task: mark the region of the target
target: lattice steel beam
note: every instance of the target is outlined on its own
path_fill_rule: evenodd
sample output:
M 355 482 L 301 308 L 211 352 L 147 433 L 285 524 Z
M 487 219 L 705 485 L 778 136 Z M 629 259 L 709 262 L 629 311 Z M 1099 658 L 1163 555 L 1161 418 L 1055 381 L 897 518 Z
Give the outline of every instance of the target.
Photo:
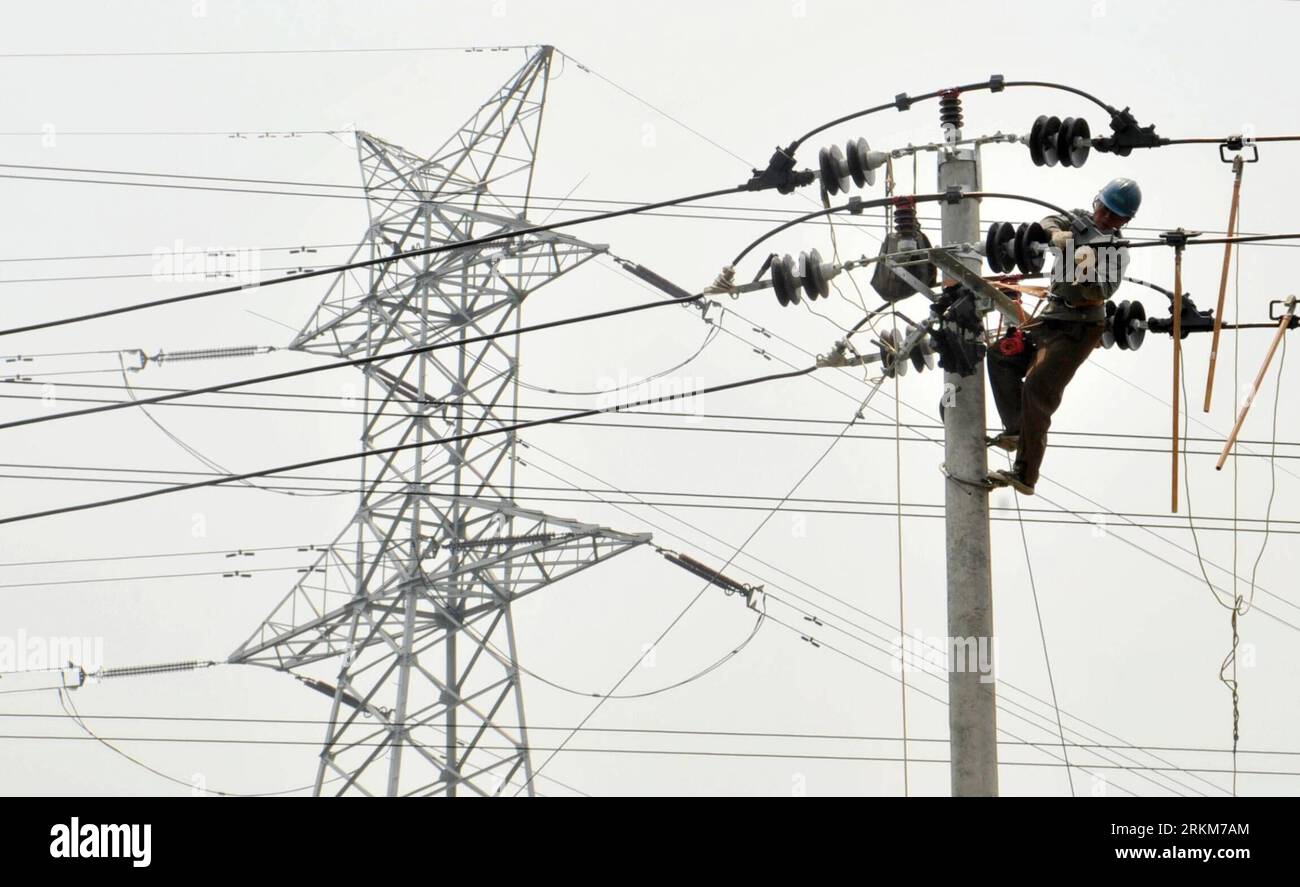
M 649 534 L 627 534 L 518 507 L 513 500 L 515 436 L 504 433 L 364 459 L 360 505 L 350 524 L 230 660 L 295 671 L 337 657 L 341 665 L 317 780 L 316 793 L 491 795 L 532 777 L 510 605 L 525 595 L 650 540 Z M 400 260 L 336 278 L 314 314 L 292 343 L 299 350 L 335 356 L 370 355 L 506 330 L 519 323 L 519 308 L 533 292 L 606 250 L 603 246 L 554 233 L 520 236 L 487 245 Z M 526 195 L 530 190 L 552 51 L 544 46 L 429 159 L 362 132 L 356 138 L 372 221 L 357 255 L 381 256 L 529 227 L 526 211 L 514 215 L 493 192 L 504 184 Z M 430 441 L 512 423 L 518 343 L 509 337 L 367 365 L 363 442 L 367 449 Z

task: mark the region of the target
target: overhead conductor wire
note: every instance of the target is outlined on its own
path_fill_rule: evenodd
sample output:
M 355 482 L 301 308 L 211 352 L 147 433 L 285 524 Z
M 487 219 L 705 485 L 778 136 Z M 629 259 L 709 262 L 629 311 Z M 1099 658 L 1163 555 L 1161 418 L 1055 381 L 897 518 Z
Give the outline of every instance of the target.
M 704 585 L 652 643 L 647 646 L 608 692 L 614 694 L 640 665 L 643 661 L 681 621 L 714 583 L 706 581 Z M 800 477 L 783 497 L 782 502 L 795 494 L 803 483 L 825 460 L 845 433 L 854 425 L 884 380 L 882 375 L 849 420 L 813 463 Z M 531 782 L 567 745 L 600 709 L 609 698 L 609 694 L 602 696 L 581 721 L 574 727 L 548 756 L 533 772 L 527 782 Z M 779 505 L 770 510 L 740 545 L 735 548 L 717 572 L 724 572 L 778 512 Z

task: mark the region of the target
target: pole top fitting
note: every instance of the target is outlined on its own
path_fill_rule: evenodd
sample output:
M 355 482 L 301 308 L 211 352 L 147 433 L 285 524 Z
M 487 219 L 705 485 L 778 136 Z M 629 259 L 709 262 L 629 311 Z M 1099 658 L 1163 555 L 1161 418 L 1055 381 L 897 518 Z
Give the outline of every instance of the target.
M 1184 248 L 1190 239 L 1201 235 L 1202 232 L 1196 231 L 1189 231 L 1180 227 L 1176 230 L 1163 232 L 1158 237 L 1166 243 L 1166 244 L 1180 251 Z

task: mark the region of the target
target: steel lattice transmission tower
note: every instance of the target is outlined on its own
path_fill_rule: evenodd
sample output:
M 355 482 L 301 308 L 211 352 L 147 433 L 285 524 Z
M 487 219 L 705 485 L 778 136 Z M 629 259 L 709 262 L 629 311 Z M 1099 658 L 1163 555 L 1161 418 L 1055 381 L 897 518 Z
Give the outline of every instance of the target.
M 315 793 L 494 795 L 508 786 L 533 785 L 511 604 L 526 595 L 650 539 L 519 508 L 513 500 L 515 436 L 503 433 L 363 459 L 361 503 L 352 521 L 231 660 L 292 671 L 335 657 L 342 661 L 336 687 L 301 676 L 334 696 Z M 552 50 L 544 46 L 439 149 L 427 160 L 360 131 L 356 139 L 372 221 L 358 253 L 376 257 L 528 227 L 526 215 Z M 510 329 L 519 323 L 519 308 L 529 295 L 605 249 L 555 232 L 372 266 L 364 277 L 341 273 L 292 347 L 335 357 L 366 356 Z M 364 442 L 366 449 L 425 442 L 514 422 L 518 340 L 507 338 L 365 365 Z

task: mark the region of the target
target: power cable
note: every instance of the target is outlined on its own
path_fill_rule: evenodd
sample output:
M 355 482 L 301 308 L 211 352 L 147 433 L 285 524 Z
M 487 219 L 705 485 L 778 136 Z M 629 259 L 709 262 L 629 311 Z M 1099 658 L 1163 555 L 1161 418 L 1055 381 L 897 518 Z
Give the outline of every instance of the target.
M 858 612 L 889 627 L 888 623 L 879 620 L 868 612 L 824 590 L 812 585 L 802 578 L 786 572 L 757 556 L 746 552 L 745 556 L 764 566 L 772 569 L 807 587 L 813 591 L 835 602 Z M 729 545 L 726 541 L 704 530 L 698 526 L 676 515 L 653 503 L 642 500 L 634 503 L 647 506 L 697 532 L 711 540 L 720 544 Z M 610 488 L 617 492 L 626 493 L 607 481 L 597 477 L 554 454 L 549 452 L 535 444 L 522 444 L 529 449 L 541 453 L 567 467 L 580 472 L 598 483 Z M 688 545 L 698 547 L 697 543 L 692 543 L 669 530 L 651 521 L 647 521 L 620 505 L 614 503 L 616 509 L 648 524 L 655 529 Z M 1002 686 L 1021 693 L 1042 704 L 1042 700 L 1004 680 Z M 747 570 L 767 587 L 785 591 L 767 578 L 754 574 L 752 570 Z M 613 504 L 607 497 L 593 491 L 587 493 L 597 500 Z M 558 480 L 565 481 L 561 477 L 539 466 L 535 467 Z M 785 592 L 813 606 L 818 606 L 800 597 L 793 592 L 787 591 Z M 1076 717 L 1079 721 L 1087 726 L 1100 730 L 1096 725 Z M 1007 704 L 1016 705 L 1019 704 L 1006 700 L 998 704 L 1005 709 Z M 1010 715 L 1032 723 L 1016 712 L 1012 711 Z M 720 560 L 722 556 L 715 552 L 708 552 L 715 558 Z M 1115 739 L 1119 739 L 1119 737 L 1102 730 L 1100 731 Z M 818 607 L 824 613 L 831 613 L 823 607 Z M 1028 708 L 1020 707 L 1027 712 L 1031 712 Z M 825 623 L 834 629 L 833 623 Z M 564 481 L 572 486 L 572 482 Z M 883 637 L 881 641 L 887 641 Z M 892 679 L 898 680 L 891 675 Z M 835 618 L 839 618 L 837 613 Z
M 1018 492 L 1013 491 L 1014 499 L 1026 566 L 1026 570 L 1038 625 L 1052 702 L 1068 781 L 1072 798 L 1076 795 L 1065 736 L 1046 636 L 1028 540 L 1021 509 L 1020 496 Z M 1007 455 L 1009 471 L 1014 469 L 1010 451 Z
M 1188 576 L 1196 576 L 1190 571 L 1129 539 L 1120 534 L 1114 537 L 1145 555 L 1153 558 Z M 1080 498 L 1101 509 L 1109 516 L 1120 516 L 1093 499 L 1049 476 L 1043 474 L 1044 478 L 1072 495 Z M 1137 527 L 1165 544 L 1170 545 L 1188 555 L 1194 554 L 1190 549 L 1155 533 L 1152 528 Z M 835 386 L 819 376 L 814 375 L 812 379 L 827 388 L 845 398 L 854 399 L 853 395 Z M 777 333 L 765 330 L 766 334 L 783 342 L 798 351 L 811 355 L 812 353 Z M 1300 627 L 1265 611 L 1261 611 L 1275 621 L 1290 628 L 1300 631 Z M 1135 388 L 1158 400 L 1159 398 L 1129 380 L 1115 374 L 1110 373 Z M 934 416 L 909 404 L 904 403 L 907 408 L 933 422 Z M 920 431 L 916 431 L 918 437 L 937 446 L 943 446 L 942 441 L 928 436 Z M 1065 509 L 1075 516 L 1081 522 L 1092 524 L 1089 516 L 1072 509 Z M 1037 494 L 1039 499 L 1057 507 L 1065 507 L 1051 499 L 1040 490 Z M 733 311 L 733 315 L 759 329 L 759 327 L 737 312 Z M 1261 588 L 1267 594 L 1284 602 L 1285 599 L 1272 592 Z M 840 368 L 840 373 L 856 382 L 856 377 Z M 888 419 L 889 415 L 873 407 L 871 409 Z M 1129 525 L 1136 526 L 1132 520 L 1126 520 Z M 1213 564 L 1217 569 L 1224 570 L 1220 565 Z M 780 360 L 790 366 L 794 366 L 787 361 Z
M 659 635 L 637 658 L 611 689 L 610 694 L 615 693 L 646 657 L 681 621 L 713 584 L 706 580 L 705 584 Z M 556 756 L 600 709 L 609 697 L 605 696 L 598 700 L 588 713 L 530 776 L 528 782 L 532 781 Z M 774 508 L 769 511 L 741 544 L 732 553 L 716 572 L 721 573 L 727 569 L 735 559 L 768 523 L 778 510 Z M 786 493 L 786 497 L 792 496 L 809 476 L 819 467 L 838 442 L 838 437 L 824 449 L 822 453 Z M 878 382 L 863 400 L 861 405 L 852 418 L 843 426 L 842 433 L 846 433 L 866 405 L 880 387 Z
M 801 631 L 798 627 L 790 625 L 773 616 L 768 616 L 774 623 L 797 635 L 816 649 L 825 648 L 869 670 L 895 680 L 898 678 L 838 647 L 823 640 L 812 638 Z M 915 687 L 916 692 L 945 706 L 947 702 L 937 695 Z M 1028 743 L 1027 741 L 1003 727 L 997 727 L 998 732 L 1010 736 L 1015 740 Z M 926 760 L 912 757 L 909 762 L 922 763 Z M 1053 753 L 1040 746 L 1036 746 L 1038 750 L 1052 755 Z M 1129 794 L 1134 793 L 1120 787 Z M 1000 765 L 1007 762 L 999 761 Z
M 288 546 L 272 546 L 243 549 L 212 549 L 201 551 L 187 551 L 71 558 L 47 560 L 7 562 L 0 563 L 0 569 L 5 568 L 55 565 L 128 560 L 158 559 L 220 555 L 224 557 L 230 557 L 247 555 L 254 556 L 258 553 L 286 551 L 314 551 L 329 547 L 320 545 L 300 546 L 286 545 Z
M 630 496 L 650 496 L 709 500 L 705 502 L 668 502 L 662 503 L 682 507 L 733 510 L 765 510 L 765 506 L 743 506 L 723 501 L 759 502 L 774 501 L 779 497 L 750 494 L 664 490 L 637 490 L 626 494 Z M 853 508 L 810 508 L 802 505 L 872 506 L 892 509 L 897 504 L 891 500 L 847 499 L 827 497 L 791 497 L 781 510 L 805 513 L 879 516 L 892 516 L 894 511 L 872 511 Z M 993 506 L 993 512 L 1017 512 L 1017 516 L 991 518 L 995 520 L 1080 526 L 1078 511 L 1062 507 L 1017 509 L 1007 506 Z M 173 480 L 98 476 L 2 473 L 0 479 L 98 483 L 171 484 Z M 98 471 L 183 477 L 187 476 L 222 477 L 223 473 L 210 471 L 121 468 L 76 466 L 49 466 L 72 471 Z M 333 483 L 333 487 L 301 487 L 310 490 L 339 490 L 356 493 L 364 491 L 366 487 L 346 486 L 355 482 L 350 479 L 317 475 L 285 477 L 286 482 L 302 483 L 315 481 Z M 570 488 L 520 484 L 516 488 L 524 494 L 521 499 L 555 502 L 581 502 L 586 500 L 527 494 L 566 491 Z M 1123 526 L 1132 528 L 1185 529 L 1183 523 L 1147 523 L 1128 521 Z M 1111 515 L 1124 518 L 1159 517 L 1163 515 L 1140 512 L 1113 511 Z M 912 509 L 942 509 L 942 503 L 904 502 L 904 507 Z M 943 515 L 924 511 L 905 511 L 904 517 L 939 518 Z M 1299 520 L 1240 519 L 1261 523 L 1297 525 Z M 1231 516 L 1199 515 L 1199 521 L 1231 522 Z M 381 488 L 385 485 L 396 488 L 408 486 L 407 480 L 377 481 Z M 1198 531 L 1233 532 L 1232 527 L 1209 526 L 1201 524 Z M 1026 517 L 1025 515 L 1067 515 L 1076 519 L 1071 521 L 1050 520 L 1045 517 Z M 425 481 L 420 485 L 434 488 L 455 486 L 448 481 Z M 1300 534 L 1300 529 L 1282 530 L 1272 527 L 1268 532 L 1287 535 Z M 1264 534 L 1265 528 L 1240 529 L 1236 532 Z M 44 466 L 19 462 L 19 468 L 40 468 Z M 573 488 L 574 492 L 589 493 L 591 489 Z M 1300 606 L 1283 598 L 1282 602 L 1294 607 Z
M 88 726 L 77 711 L 70 694 L 66 694 L 62 688 L 56 688 L 59 702 L 67 717 L 91 738 L 109 750 L 133 764 L 169 782 L 180 785 L 192 790 L 196 789 L 195 783 L 172 776 L 149 765 L 119 748 L 114 743 L 100 736 Z M 204 788 L 200 792 L 229 797 L 267 797 L 288 795 L 311 789 L 313 784 L 285 790 L 261 793 L 236 793 Z
M 749 752 L 712 750 L 567 747 L 567 751 L 579 753 L 676 756 L 743 759 L 747 758 L 900 763 L 902 759 L 894 756 L 882 756 Z M 265 746 L 314 746 L 320 743 L 312 740 L 193 737 L 121 736 L 109 737 L 110 741 L 189 744 L 223 744 Z M 1226 774 L 1232 772 L 1226 768 L 1108 764 L 1089 763 L 1078 767 L 1105 770 L 1128 771 L 1139 775 L 1142 771 Z M 0 740 L 75 741 L 93 741 L 95 737 L 85 736 L 19 734 L 0 734 Z M 1001 761 L 1000 766 L 1049 767 L 1063 766 L 1059 761 Z M 1300 771 L 1274 770 L 1246 770 L 1242 775 L 1292 777 L 1300 777 Z M 912 758 L 913 763 L 950 764 L 947 758 Z M 495 746 L 479 744 L 476 748 L 487 750 L 517 751 L 517 747 L 508 745 Z M 1020 745 L 1040 748 L 1045 744 L 1019 740 Z M 533 751 L 555 751 L 557 747 L 532 746 Z M 381 748 L 386 743 L 375 742 L 362 744 Z M 1115 786 L 1129 794 L 1134 794 L 1119 786 Z
M 138 405 L 142 414 L 166 437 L 205 466 L 223 474 L 232 474 L 231 470 L 205 455 L 169 429 L 144 406 L 140 404 L 131 385 L 124 359 L 119 351 L 119 360 L 124 387 L 127 391 L 132 402 Z M 297 497 L 316 497 L 342 495 L 345 491 L 322 492 L 318 491 L 294 491 L 262 486 L 248 481 L 243 481 L 240 485 L 253 489 L 257 489 L 267 493 Z
M 798 371 L 772 374 L 709 387 L 685 394 L 670 394 L 605 408 L 592 409 L 438 438 L 305 461 L 268 469 L 221 477 L 85 503 L 0 518 L 1 525 L 97 508 L 250 479 L 324 465 L 466 441 L 490 435 L 506 433 L 616 411 L 623 406 L 638 406 L 735 389 L 766 382 L 793 378 L 813 372 L 817 367 L 809 367 Z
M 891 736 L 849 733 L 822 733 L 799 731 L 698 729 L 647 727 L 607 727 L 587 726 L 581 732 L 599 734 L 636 734 L 699 737 L 747 738 L 867 742 L 902 742 L 901 736 Z M 315 718 L 179 715 L 115 714 L 94 713 L 81 716 L 95 720 L 268 725 L 325 726 L 342 722 Z M 1232 749 L 1197 746 L 1161 745 L 1114 745 L 1071 742 L 1071 746 L 1077 748 L 1126 749 L 1148 749 L 1156 751 L 1230 755 Z M 68 715 L 48 712 L 0 712 L 0 718 L 21 719 L 63 719 Z M 1240 749 L 1239 754 L 1290 757 L 1300 756 L 1300 750 L 1256 749 Z M 1032 747 L 1056 743 L 1054 739 L 1047 741 L 1022 741 L 999 739 L 999 745 Z M 572 725 L 545 725 L 527 724 L 528 731 L 544 732 L 569 731 Z M 910 737 L 909 742 L 947 744 L 950 739 L 934 737 Z M 501 724 L 502 729 L 521 729 L 518 724 Z M 395 728 L 409 725 L 394 723 Z M 408 726 L 426 726 L 413 723 Z
M 101 413 L 137 406 L 146 406 L 211 393 L 339 369 L 362 366 L 454 348 L 462 349 L 466 346 L 564 326 L 639 312 L 655 308 L 687 303 L 703 297 L 698 294 L 682 298 L 673 298 L 565 318 L 472 336 L 449 339 L 396 351 L 346 359 L 329 363 L 145 398 L 0 423 L 0 430 Z
M 289 400 L 324 400 L 336 403 L 342 400 L 366 404 L 383 402 L 408 405 L 421 403 L 415 399 L 397 396 L 386 398 L 360 396 L 348 398 L 306 392 L 225 390 L 211 393 L 229 396 Z M 691 412 L 692 419 L 716 419 L 803 425 L 835 425 L 833 419 L 779 415 Z M 361 416 L 370 414 L 356 410 L 331 410 L 300 407 L 248 406 L 220 403 L 173 404 L 168 405 L 214 409 L 236 409 L 293 413 L 303 412 L 324 415 Z M 1109 438 L 1132 440 L 1167 441 L 1168 435 L 1121 432 L 1079 431 L 1054 428 L 1052 437 Z M 592 423 L 574 423 L 591 427 L 630 427 L 640 429 L 659 428 L 666 431 L 707 431 L 764 434 L 783 434 L 763 429 L 700 428 L 693 426 L 596 425 Z M 1057 443 L 1053 448 L 1167 454 L 1164 448 L 1099 447 L 1094 445 Z M 126 391 L 128 386 L 110 384 L 59 382 L 58 387 Z M 1244 439 L 1239 444 L 1300 448 L 1300 441 Z M 563 405 L 521 404 L 517 407 L 522 410 L 562 412 L 571 408 Z M 59 394 L 60 401 L 82 403 L 129 403 L 124 400 L 67 397 Z M 187 393 L 188 389 L 135 385 L 130 385 L 132 390 L 171 393 Z M 936 424 L 902 423 L 904 430 L 935 431 L 943 427 Z M 1291 455 L 1245 452 L 1241 455 L 1253 458 L 1297 459 L 1300 455 Z M 441 398 L 436 404 L 451 407 L 476 406 L 479 402 Z M 49 400 L 43 395 L 16 395 L 0 393 L 0 400 Z M 1184 437 L 1187 442 L 1221 444 L 1221 437 Z M 890 422 L 861 420 L 859 426 L 893 428 Z M 851 439 L 893 440 L 893 433 L 881 436 L 849 435 Z M 661 412 L 628 410 L 625 414 L 664 417 Z M 924 437 L 904 437 L 903 441 L 909 443 L 930 442 Z M 793 436 L 823 437 L 827 435 L 801 431 Z M 1218 455 L 1218 452 L 1191 450 L 1190 455 Z M 12 385 L 31 384 L 6 380 Z
M 460 251 L 479 246 L 643 212 L 654 209 L 747 191 L 745 184 L 623 209 L 608 211 L 565 221 L 521 227 L 480 237 L 415 249 L 305 272 L 294 277 L 263 280 L 148 301 L 64 318 L 0 330 L 0 336 L 4 336 L 44 329 L 221 295 L 261 288 L 353 270 L 389 264 L 407 259 L 453 251 Z
M 0 53 L 0 59 L 138 58 L 215 57 L 221 56 L 232 57 L 290 55 L 349 54 L 426 53 L 432 52 L 491 53 L 542 48 L 542 44 L 517 44 L 513 45 L 473 45 L 451 46 L 395 47 L 371 47 L 353 48 L 331 47 L 295 49 L 248 49 L 109 51 L 104 50 Z

